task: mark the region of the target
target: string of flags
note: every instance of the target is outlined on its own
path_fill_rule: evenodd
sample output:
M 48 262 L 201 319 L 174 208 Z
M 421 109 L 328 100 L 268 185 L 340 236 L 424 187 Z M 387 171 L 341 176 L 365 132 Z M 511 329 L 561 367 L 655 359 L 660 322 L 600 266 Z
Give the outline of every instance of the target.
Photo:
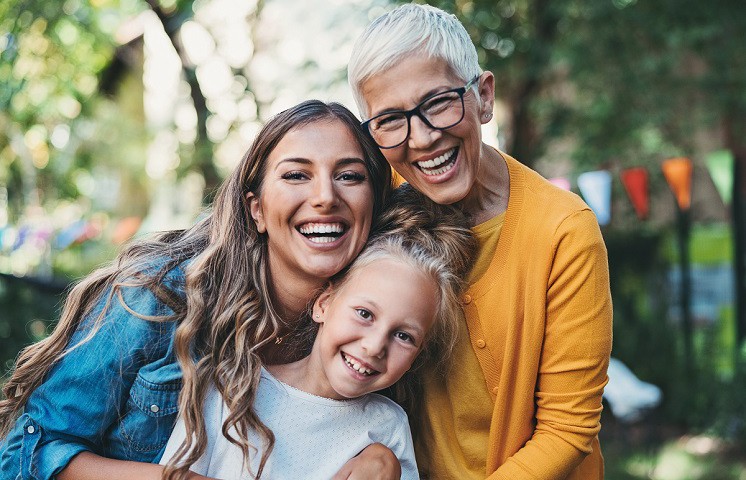
M 103 234 L 107 233 L 108 240 L 115 244 L 122 244 L 137 233 L 141 223 L 141 219 L 137 217 L 127 217 L 119 220 L 109 229 L 105 232 L 100 222 L 95 219 L 87 219 L 83 218 L 75 220 L 70 224 L 58 229 L 52 228 L 48 222 L 36 222 L 24 224 L 17 226 L 9 224 L 0 227 L 0 254 L 7 254 L 18 250 L 25 246 L 32 246 L 41 250 L 47 245 L 57 251 L 64 250 L 73 245 L 80 244 L 93 239 L 100 238 Z
M 577 178 L 577 186 L 585 201 L 595 214 L 600 225 L 608 225 L 611 220 L 612 173 L 606 169 L 580 173 Z M 691 207 L 693 165 L 690 159 L 683 157 L 676 157 L 663 161 L 660 168 L 676 200 L 678 208 L 685 212 Z M 646 167 L 639 166 L 621 170 L 620 180 L 638 218 L 642 220 L 647 219 L 650 211 L 649 204 L 649 173 Z M 730 150 L 718 150 L 707 155 L 704 163 L 724 204 L 729 205 L 732 199 L 734 158 Z M 565 177 L 556 177 L 548 180 L 564 190 L 571 190 L 570 180 Z
M 104 229 L 92 219 L 78 219 L 63 228 L 53 229 L 47 224 L 38 225 L 30 224 L 15 226 L 8 224 L 0 226 L 0 254 L 8 254 L 26 246 L 35 246 L 39 249 L 48 244 L 55 250 L 63 250 L 75 244 L 79 244 L 95 238 L 100 238 Z M 612 173 L 606 169 L 580 173 L 577 178 L 577 186 L 585 201 L 594 212 L 601 226 L 607 225 L 611 222 Z M 665 160 L 661 165 L 662 172 L 681 210 L 689 210 L 691 203 L 693 165 L 689 158 L 678 157 Z M 645 167 L 640 166 L 621 170 L 620 180 L 638 218 L 645 221 L 649 214 L 649 170 Z M 704 163 L 717 190 L 725 205 L 730 205 L 732 198 L 734 157 L 729 150 L 719 150 L 706 155 Z M 142 220 L 136 217 L 129 217 L 118 220 L 113 227 L 106 230 L 110 241 L 116 244 L 121 244 L 130 238 L 139 230 Z M 562 189 L 571 190 L 571 181 L 565 177 L 556 177 L 548 180 Z

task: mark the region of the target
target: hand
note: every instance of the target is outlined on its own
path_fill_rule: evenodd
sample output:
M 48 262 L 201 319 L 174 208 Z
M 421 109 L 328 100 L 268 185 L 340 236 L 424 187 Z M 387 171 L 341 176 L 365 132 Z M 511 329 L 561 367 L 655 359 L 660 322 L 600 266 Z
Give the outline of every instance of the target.
M 401 467 L 399 461 L 392 451 L 383 445 L 377 443 L 368 446 L 361 452 L 346 463 L 338 473 L 334 476 L 332 480 L 400 480 L 401 476 Z

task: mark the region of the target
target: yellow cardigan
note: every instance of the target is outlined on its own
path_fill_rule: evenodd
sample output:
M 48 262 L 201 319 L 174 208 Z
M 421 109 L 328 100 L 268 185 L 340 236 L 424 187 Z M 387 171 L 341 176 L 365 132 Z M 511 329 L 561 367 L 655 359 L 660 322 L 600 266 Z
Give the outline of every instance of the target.
M 602 398 L 612 341 L 612 311 L 606 248 L 595 216 L 583 201 L 574 194 L 559 189 L 509 156 L 503 154 L 510 172 L 510 198 L 496 252 L 487 271 L 463 296 L 470 339 L 494 402 L 489 438 L 487 472 L 489 480 L 554 479 L 592 480 L 603 478 L 603 462 L 598 441 Z

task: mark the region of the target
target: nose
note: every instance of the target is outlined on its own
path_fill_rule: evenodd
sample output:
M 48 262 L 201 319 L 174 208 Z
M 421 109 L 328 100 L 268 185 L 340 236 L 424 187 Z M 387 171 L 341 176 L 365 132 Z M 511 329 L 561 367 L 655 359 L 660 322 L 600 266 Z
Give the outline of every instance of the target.
M 378 358 L 383 358 L 386 353 L 387 338 L 388 336 L 385 332 L 367 331 L 361 340 L 361 345 L 364 351 L 368 356 Z
M 314 182 L 311 202 L 315 208 L 326 209 L 335 207 L 338 203 L 339 198 L 336 186 L 334 182 L 333 178 L 317 177 Z
M 424 149 L 428 147 L 441 136 L 441 131 L 436 129 L 430 128 L 419 116 L 413 115 L 410 119 L 410 129 L 408 143 L 410 148 L 417 149 Z

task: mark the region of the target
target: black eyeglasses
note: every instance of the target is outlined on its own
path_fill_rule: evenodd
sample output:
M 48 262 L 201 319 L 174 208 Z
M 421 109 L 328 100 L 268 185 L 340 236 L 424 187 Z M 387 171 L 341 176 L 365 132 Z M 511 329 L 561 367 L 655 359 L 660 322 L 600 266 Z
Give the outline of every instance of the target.
M 383 149 L 388 149 L 398 147 L 406 141 L 410 134 L 411 117 L 417 115 L 429 128 L 443 130 L 453 127 L 462 121 L 464 117 L 464 96 L 470 87 L 479 79 L 479 75 L 468 82 L 465 86 L 436 93 L 428 97 L 411 110 L 386 112 L 376 116 L 362 123 L 378 146 Z

